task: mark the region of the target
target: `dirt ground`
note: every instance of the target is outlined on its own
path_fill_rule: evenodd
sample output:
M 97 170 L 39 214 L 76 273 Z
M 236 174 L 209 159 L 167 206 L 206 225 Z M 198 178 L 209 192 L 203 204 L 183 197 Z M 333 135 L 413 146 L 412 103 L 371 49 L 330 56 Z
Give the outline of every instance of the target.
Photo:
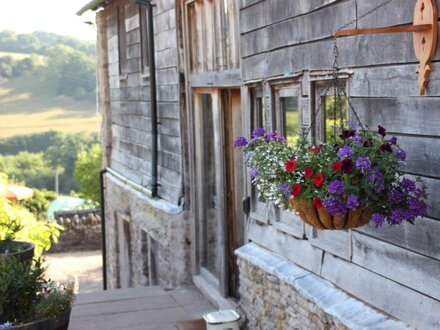
M 90 292 L 103 290 L 102 283 L 102 255 L 100 250 L 96 250 L 94 251 L 84 251 L 74 252 L 52 253 L 44 255 L 46 262 L 47 269 L 46 273 L 48 277 L 55 281 L 63 282 L 68 281 L 79 281 L 79 292 Z

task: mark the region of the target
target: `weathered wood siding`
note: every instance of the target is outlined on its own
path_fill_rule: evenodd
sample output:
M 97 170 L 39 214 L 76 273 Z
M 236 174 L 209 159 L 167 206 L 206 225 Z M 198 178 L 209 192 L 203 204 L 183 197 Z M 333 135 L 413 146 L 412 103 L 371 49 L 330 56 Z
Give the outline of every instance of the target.
M 440 329 L 440 171 L 439 166 L 440 156 L 440 51 L 435 56 L 434 71 L 425 97 L 420 97 L 415 72 L 416 64 L 411 33 L 349 37 L 339 40 L 339 66 L 353 70 L 346 88 L 363 122 L 373 129 L 380 123 L 399 139 L 400 144 L 409 154 L 405 169 L 409 175 L 422 176 L 429 190 L 429 215 L 415 224 L 376 229 L 371 225 L 357 230 L 334 232 L 316 231 L 306 225 L 304 240 L 277 225 L 275 217 L 265 222 L 251 221 L 249 239 L 287 257 L 293 261 L 325 278 L 370 304 L 420 329 Z M 307 120 L 313 104 L 311 98 L 313 71 L 330 70 L 333 62 L 333 32 L 341 26 L 377 5 L 382 0 L 239 0 L 239 22 L 241 54 L 241 72 L 244 85 L 242 92 L 249 93 L 254 85 L 261 85 L 268 101 L 272 98 L 271 79 L 300 73 L 297 82 L 301 84 L 300 106 L 304 125 L 308 124 Z M 411 0 L 395 1 L 358 23 L 360 28 L 411 23 L 415 1 Z M 249 131 L 249 102 L 243 102 L 244 134 Z M 270 112 L 274 102 L 267 102 L 266 106 Z
M 109 80 L 111 117 L 112 147 L 110 167 L 136 183 L 147 187 L 151 180 L 151 140 L 151 124 L 149 71 L 142 72 L 141 51 L 140 11 L 139 6 L 126 0 L 114 1 L 105 8 L 108 51 Z M 153 10 L 155 35 L 155 45 L 159 134 L 159 153 L 158 157 L 159 167 L 159 196 L 177 204 L 182 192 L 182 156 L 180 116 L 180 89 L 179 80 L 175 1 L 171 0 L 159 0 Z M 118 27 L 118 8 L 125 7 L 125 34 L 127 59 L 126 70 L 121 75 L 119 70 Z

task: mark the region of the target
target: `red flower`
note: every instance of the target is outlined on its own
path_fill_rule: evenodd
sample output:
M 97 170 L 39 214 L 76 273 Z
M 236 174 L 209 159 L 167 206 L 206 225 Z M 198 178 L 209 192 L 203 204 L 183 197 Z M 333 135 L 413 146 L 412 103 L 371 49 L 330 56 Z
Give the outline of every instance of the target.
M 324 181 L 324 177 L 322 173 L 318 173 L 317 175 L 316 173 L 314 180 L 313 179 L 313 184 L 318 188 L 322 185 Z
M 380 150 L 384 152 L 386 151 L 388 152 L 392 152 L 392 149 L 390 144 L 389 143 L 385 143 L 381 145 Z
M 314 172 L 312 168 L 308 166 L 306 166 L 305 169 L 305 178 L 311 178 L 313 176 Z
M 311 151 L 311 153 L 316 154 L 320 153 L 320 149 L 318 148 L 312 148 Z
M 300 194 L 302 187 L 302 185 L 300 184 L 293 184 L 292 187 L 292 196 L 296 197 Z
M 296 169 L 297 165 L 297 162 L 294 160 L 290 160 L 286 162 L 285 167 L 287 172 L 292 172 Z
M 378 128 L 378 133 L 383 137 L 385 137 L 387 135 L 386 130 L 385 128 L 379 125 Z
M 340 172 L 342 170 L 343 166 L 343 162 L 337 162 L 333 163 L 333 172 L 336 173 Z
M 342 171 L 345 173 L 351 173 L 353 168 L 353 163 L 352 159 L 344 159 L 346 160 L 342 161 Z
M 312 205 L 313 204 L 315 208 L 319 209 L 319 208 L 323 207 L 323 205 L 321 199 L 319 197 L 315 197 L 312 201 Z

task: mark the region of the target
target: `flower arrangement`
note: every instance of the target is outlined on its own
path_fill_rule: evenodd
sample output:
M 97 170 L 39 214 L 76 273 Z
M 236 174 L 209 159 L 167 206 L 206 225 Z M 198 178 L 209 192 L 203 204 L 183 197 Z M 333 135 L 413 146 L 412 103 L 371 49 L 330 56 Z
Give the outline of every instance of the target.
M 426 215 L 427 207 L 424 200 L 427 198 L 426 189 L 419 178 L 413 180 L 404 177 L 401 169 L 407 154 L 397 143 L 397 137 L 389 137 L 384 127 L 378 126 L 377 132 L 362 130 L 355 127 L 345 128 L 334 128 L 335 143 L 316 146 L 301 138 L 294 146 L 287 144 L 285 138 L 276 132 L 268 133 L 262 128 L 255 129 L 249 142 L 245 137 L 237 137 L 233 146 L 243 148 L 245 164 L 250 168 L 249 172 L 252 182 L 257 188 L 261 199 L 271 201 L 276 205 L 285 205 L 298 212 L 303 220 L 315 227 L 325 229 L 352 228 L 362 226 L 372 220 L 376 228 L 381 226 L 386 222 L 393 226 L 405 222 L 413 223 L 415 219 Z
M 34 264 L 30 266 L 14 257 L 10 258 L 0 255 L 0 329 L 5 329 L 18 327 L 32 322 L 41 321 L 55 317 L 60 314 L 69 310 L 75 298 L 75 289 L 73 283 L 69 283 L 61 284 L 53 282 L 44 278 L 44 268 L 39 258 L 35 260 Z

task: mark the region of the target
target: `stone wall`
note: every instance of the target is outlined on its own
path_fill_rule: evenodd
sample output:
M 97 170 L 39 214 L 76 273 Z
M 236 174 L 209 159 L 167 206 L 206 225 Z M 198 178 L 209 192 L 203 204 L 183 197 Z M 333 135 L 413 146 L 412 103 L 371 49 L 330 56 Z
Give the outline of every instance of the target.
M 58 224 L 64 227 L 64 229 L 60 234 L 57 244 L 53 244 L 49 252 L 53 253 L 57 252 L 78 251 L 88 251 L 99 250 L 102 248 L 101 231 L 101 222 L 100 209 L 89 209 L 87 210 L 66 211 L 56 212 L 55 215 L 55 219 Z
M 159 285 L 166 288 L 172 288 L 191 282 L 190 267 L 189 213 L 163 200 L 152 199 L 128 185 L 107 174 L 105 182 L 107 261 L 108 288 L 119 288 L 152 285 Z
M 405 324 L 391 319 L 350 296 L 330 283 L 307 271 L 294 265 L 282 257 L 251 243 L 237 250 L 238 262 L 240 274 L 240 307 L 247 321 L 246 329 L 290 329 L 380 329 L 409 329 Z

